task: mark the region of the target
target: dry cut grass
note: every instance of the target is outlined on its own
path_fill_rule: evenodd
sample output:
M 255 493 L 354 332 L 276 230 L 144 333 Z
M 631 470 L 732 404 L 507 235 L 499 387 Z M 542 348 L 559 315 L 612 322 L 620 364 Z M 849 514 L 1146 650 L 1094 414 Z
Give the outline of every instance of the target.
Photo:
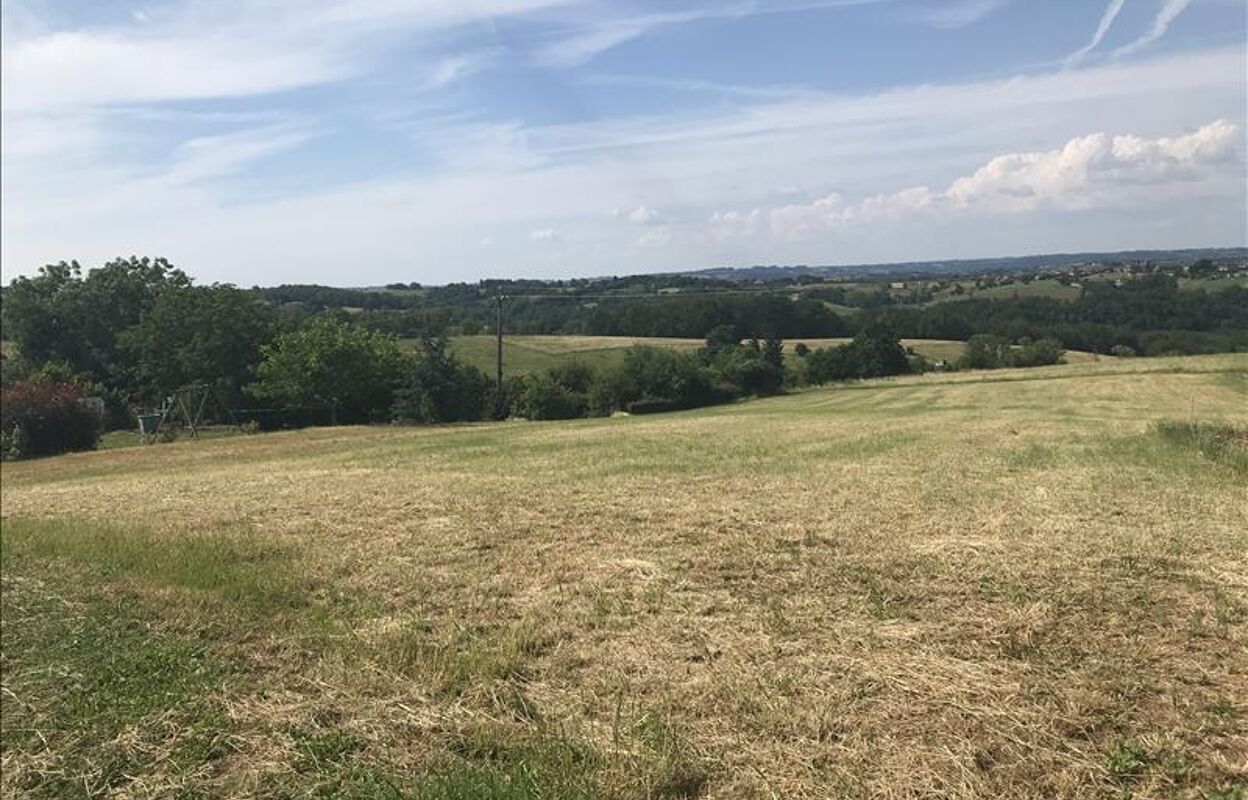
M 1220 356 L 899 378 L 665 416 L 419 429 L 343 428 L 225 439 L 4 465 L 4 796 L 55 796 L 66 776 L 116 796 L 152 797 L 193 790 L 209 796 L 773 798 L 878 797 L 1242 797 L 1248 769 L 1248 483 L 1234 466 L 1157 433 L 1160 419 L 1248 424 L 1248 357 Z M 116 674 L 72 645 L 85 637 L 116 664 Z

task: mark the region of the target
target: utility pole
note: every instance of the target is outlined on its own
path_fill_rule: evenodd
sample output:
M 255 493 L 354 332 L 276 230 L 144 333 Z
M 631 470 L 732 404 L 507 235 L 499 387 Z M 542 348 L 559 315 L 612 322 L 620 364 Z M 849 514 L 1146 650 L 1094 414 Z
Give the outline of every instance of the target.
M 496 417 L 502 418 L 504 406 L 503 383 L 503 304 L 506 296 L 498 295 L 496 299 L 496 336 L 497 340 L 496 359 Z

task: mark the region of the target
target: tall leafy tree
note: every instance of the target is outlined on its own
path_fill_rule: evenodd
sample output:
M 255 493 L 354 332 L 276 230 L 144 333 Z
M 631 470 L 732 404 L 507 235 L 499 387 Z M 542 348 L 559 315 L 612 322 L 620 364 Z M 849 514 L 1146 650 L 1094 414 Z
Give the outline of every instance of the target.
M 83 275 L 77 261 L 45 266 L 33 277 L 17 277 L 5 293 L 3 312 L 4 337 L 12 339 L 25 360 L 32 365 L 61 361 L 78 373 L 117 389 L 125 384 L 129 366 L 118 344 L 121 333 L 139 322 L 166 288 L 190 286 L 190 278 L 163 259 L 131 257 L 112 261 Z
M 351 326 L 327 314 L 317 317 L 298 329 L 278 335 L 273 342 L 261 348 L 261 360 L 256 370 L 257 380 L 248 387 L 255 396 L 292 408 L 311 408 L 329 410 L 333 421 L 360 422 L 384 418 L 389 415 L 394 393 L 408 360 L 395 337 Z
M 159 396 L 191 383 L 208 383 L 236 401 L 260 360 L 260 348 L 274 336 L 276 322 L 275 311 L 256 292 L 239 289 L 229 284 L 214 284 L 209 286 L 172 286 L 161 292 L 139 322 L 121 334 L 120 342 L 127 361 L 132 364 L 132 378 L 137 391 L 149 396 Z
M 398 418 L 409 421 L 431 423 L 481 420 L 487 412 L 487 403 L 492 398 L 491 381 L 480 369 L 460 363 L 448 350 L 446 340 L 440 337 L 426 337 L 422 340 L 420 353 L 407 369 L 395 397 L 394 412 Z

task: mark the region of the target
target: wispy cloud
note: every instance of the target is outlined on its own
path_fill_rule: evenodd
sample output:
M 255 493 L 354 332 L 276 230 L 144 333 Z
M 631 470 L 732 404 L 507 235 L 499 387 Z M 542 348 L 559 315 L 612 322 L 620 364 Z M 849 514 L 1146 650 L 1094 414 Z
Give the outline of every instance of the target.
M 785 86 L 732 84 L 712 81 L 637 75 L 605 74 L 592 74 L 576 80 L 579 84 L 587 86 L 630 87 L 692 93 L 713 94 L 736 98 L 760 100 L 780 100 L 814 96 L 819 93 L 806 88 Z
M 145 22 L 78 29 L 41 31 L 31 24 L 16 25 L 17 34 L 7 34 L 3 54 L 3 90 L 0 100 L 6 110 L 63 108 L 126 103 L 259 95 L 327 83 L 364 73 L 371 59 L 405 37 L 427 35 L 499 16 L 521 16 L 577 0 L 387 0 L 237 0 L 227 3 L 181 3 L 148 12 Z M 433 80 L 447 82 L 484 63 L 480 51 L 448 58 L 435 72 Z M 6 23 L 11 15 L 6 3 Z
M 1065 61 L 1065 66 L 1069 68 L 1075 66 L 1102 42 L 1125 5 L 1125 0 L 1110 0 L 1092 37 L 1088 44 L 1069 55 Z
M 498 48 L 473 50 L 449 56 L 438 61 L 431 73 L 427 84 L 428 88 L 442 88 L 485 70 L 496 64 L 503 54 Z
M 953 29 L 965 27 L 977 22 L 1004 7 L 1010 0 L 955 0 L 957 1 L 918 12 L 913 15 L 918 21 L 933 27 L 943 29 Z
M 718 19 L 745 19 L 751 17 L 833 9 L 896 2 L 894 0 L 790 0 L 763 4 L 746 0 L 734 3 L 710 5 L 685 11 L 611 18 L 574 28 L 570 33 L 537 50 L 535 60 L 539 65 L 556 68 L 579 66 L 612 49 L 662 28 Z M 989 3 L 1000 5 L 1009 0 L 970 0 L 974 3 Z
M 177 160 L 174 165 L 160 176 L 157 182 L 164 187 L 178 186 L 237 173 L 252 163 L 295 148 L 316 136 L 315 131 L 284 126 L 274 126 L 216 136 L 197 137 L 184 143 L 179 147 Z
M 1160 39 L 1165 35 L 1173 21 L 1189 7 L 1193 0 L 1164 0 L 1163 4 L 1156 16 L 1150 29 L 1144 35 L 1132 42 L 1114 51 L 1114 56 L 1124 56 L 1141 50 Z
M 697 12 L 673 14 L 658 14 L 619 20 L 579 31 L 539 49 L 534 59 L 541 65 L 553 68 L 565 68 L 582 64 L 596 56 L 663 26 L 685 23 L 703 17 Z

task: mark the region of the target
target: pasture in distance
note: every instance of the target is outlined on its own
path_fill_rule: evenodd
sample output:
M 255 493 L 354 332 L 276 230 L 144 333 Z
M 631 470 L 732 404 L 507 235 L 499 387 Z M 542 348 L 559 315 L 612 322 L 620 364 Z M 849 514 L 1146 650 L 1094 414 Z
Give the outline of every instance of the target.
M 1248 425 L 1248 355 L 1117 361 L 877 380 L 677 414 L 541 423 L 315 429 L 3 464 L 3 795 L 7 797 L 819 798 L 830 797 L 1240 797 L 1248 772 L 1248 473 L 1157 431 L 1163 420 Z
M 506 335 L 504 339 L 504 373 L 508 376 L 539 372 L 567 362 L 578 362 L 593 368 L 605 368 L 622 363 L 626 349 L 634 344 L 693 352 L 707 344 L 704 339 L 646 337 L 554 335 Z M 496 368 L 497 340 L 493 335 L 453 336 L 449 341 L 453 353 L 464 362 L 493 375 Z M 961 355 L 964 343 L 959 341 L 930 339 L 902 339 L 902 344 L 932 361 L 953 361 Z M 805 338 L 785 340 L 788 354 L 800 341 L 812 349 L 846 344 L 850 338 Z M 1114 357 L 1067 350 L 1064 359 L 1069 363 L 1083 363 L 1096 360 L 1112 361 Z

